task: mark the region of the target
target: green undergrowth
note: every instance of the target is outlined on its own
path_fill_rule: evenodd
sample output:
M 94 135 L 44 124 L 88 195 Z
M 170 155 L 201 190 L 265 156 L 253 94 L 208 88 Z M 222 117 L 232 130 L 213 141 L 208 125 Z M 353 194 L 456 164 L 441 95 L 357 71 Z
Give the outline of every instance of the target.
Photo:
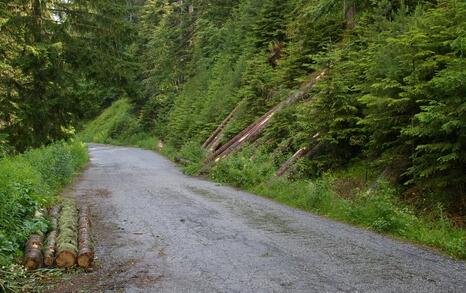
M 45 289 L 42 284 L 58 277 L 62 274 L 61 270 L 40 269 L 33 272 L 28 272 L 18 263 L 22 256 L 25 242 L 32 233 L 45 233 L 48 228 L 48 221 L 37 212 L 58 200 L 56 196 L 65 185 L 69 183 L 71 179 L 76 173 L 89 159 L 85 145 L 77 140 L 69 142 L 58 142 L 45 147 L 34 149 L 13 157 L 5 157 L 0 160 L 0 292 L 38 292 Z
M 247 148 L 243 151 L 221 160 L 214 165 L 209 174 L 210 178 L 216 181 L 232 185 L 291 206 L 344 222 L 367 228 L 377 232 L 436 248 L 451 256 L 466 259 L 466 231 L 453 225 L 440 204 L 427 212 L 418 210 L 413 206 L 400 200 L 400 190 L 382 179 L 375 184 L 376 177 L 367 174 L 367 170 L 361 164 L 336 172 L 329 172 L 316 179 L 298 179 L 292 180 L 275 176 L 276 167 L 269 154 Z
M 46 220 L 42 217 L 34 217 L 35 213 L 40 209 L 49 205 L 56 200 L 56 194 L 67 184 L 78 169 L 86 163 L 88 158 L 85 146 L 81 142 L 76 141 L 72 142 L 57 142 L 46 147 L 30 150 L 23 154 L 11 157 L 6 157 L 0 160 L 0 266 L 7 267 L 22 256 L 23 246 L 30 234 L 41 231 L 45 232 L 48 227 Z
M 141 128 L 139 120 L 133 112 L 133 108 L 127 99 L 122 99 L 113 103 L 110 107 L 105 110 L 95 119 L 86 124 L 84 128 L 77 136 L 83 141 L 88 142 L 107 144 L 134 146 L 150 150 L 156 149 L 171 159 L 175 159 L 175 152 L 173 149 L 161 144 L 161 142 L 152 135 Z

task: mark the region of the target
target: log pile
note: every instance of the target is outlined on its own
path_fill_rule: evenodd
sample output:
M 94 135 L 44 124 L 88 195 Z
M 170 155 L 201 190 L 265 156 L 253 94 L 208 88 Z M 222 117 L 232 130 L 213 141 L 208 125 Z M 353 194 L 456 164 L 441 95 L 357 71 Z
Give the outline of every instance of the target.
M 94 249 L 92 241 L 90 225 L 90 220 L 88 208 L 83 206 L 78 211 L 73 201 L 69 200 L 64 202 L 62 206 L 53 207 L 49 212 L 50 228 L 44 243 L 44 235 L 36 234 L 31 236 L 26 245 L 24 261 L 24 266 L 30 270 L 38 269 L 43 266 L 47 267 L 70 268 L 78 264 L 80 267 L 87 268 L 93 264 L 94 256 Z

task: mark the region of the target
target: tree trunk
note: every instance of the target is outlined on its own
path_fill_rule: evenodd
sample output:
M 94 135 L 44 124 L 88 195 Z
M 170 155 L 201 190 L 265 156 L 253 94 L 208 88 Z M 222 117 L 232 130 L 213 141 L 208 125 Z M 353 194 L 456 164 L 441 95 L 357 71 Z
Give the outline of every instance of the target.
M 218 141 L 220 141 L 221 135 L 226 126 L 231 120 L 236 112 L 238 111 L 240 104 L 238 104 L 233 110 L 222 122 L 206 141 L 204 142 L 203 147 L 204 148 L 212 151 L 216 149 L 214 149 L 214 144 L 217 144 Z
M 25 267 L 29 270 L 33 270 L 41 267 L 43 262 L 42 248 L 43 244 L 43 235 L 33 234 L 29 239 L 26 245 L 26 248 L 24 262 Z
M 285 107 L 295 103 L 305 96 L 307 94 L 307 90 L 311 88 L 328 73 L 327 67 L 318 73 L 314 74 L 314 77 L 300 87 L 300 90 L 293 94 L 284 101 L 281 102 L 258 119 L 238 134 L 227 143 L 221 147 L 205 160 L 207 164 L 212 161 L 216 161 L 230 154 L 240 148 L 244 143 L 252 141 L 258 138 L 264 127 L 265 129 L 273 115 L 274 115 Z
M 56 206 L 51 209 L 49 213 L 51 226 L 51 229 L 46 239 L 45 244 L 43 255 L 44 255 L 44 264 L 49 267 L 53 266 L 54 262 L 55 262 L 56 250 L 56 242 L 58 227 L 58 219 L 61 207 L 57 206 Z
M 57 254 L 56 263 L 58 267 L 63 268 L 70 268 L 75 265 L 77 254 L 77 212 L 75 206 L 73 202 L 66 202 L 62 208 L 62 212 L 59 219 L 59 234 L 57 238 Z
M 276 176 L 280 177 L 284 175 L 290 168 L 293 164 L 301 158 L 303 158 L 309 151 L 306 147 L 302 147 L 304 148 L 299 149 L 296 153 L 281 166 L 276 173 Z
M 83 207 L 80 209 L 79 220 L 79 252 L 77 261 L 80 267 L 87 268 L 92 265 L 94 258 L 94 249 L 92 241 L 91 232 L 91 226 L 88 209 L 87 207 Z
M 348 4 L 345 0 L 344 6 L 345 12 L 344 10 L 345 14 L 346 29 L 353 29 L 355 26 L 355 20 L 354 20 L 356 12 L 356 5 L 353 1 L 349 1 L 349 3 Z

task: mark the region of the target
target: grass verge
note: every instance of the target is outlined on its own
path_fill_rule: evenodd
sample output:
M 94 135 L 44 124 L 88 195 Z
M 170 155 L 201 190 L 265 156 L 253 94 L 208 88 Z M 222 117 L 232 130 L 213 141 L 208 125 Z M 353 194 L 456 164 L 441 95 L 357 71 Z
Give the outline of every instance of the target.
M 355 184 L 346 188 L 346 195 L 341 194 L 340 182 L 344 179 L 358 181 L 363 174 L 355 172 L 353 168 L 335 173 L 324 174 L 321 178 L 312 180 L 290 180 L 274 176 L 275 168 L 270 155 L 247 149 L 218 162 L 212 169 L 209 177 L 216 181 L 226 183 L 291 206 L 344 222 L 367 228 L 374 231 L 438 249 L 451 256 L 466 260 L 466 230 L 456 227 L 446 215 L 444 209 L 440 204 L 435 208 L 426 212 L 420 212 L 412 206 L 401 201 L 399 190 L 387 182 L 380 180 L 376 189 L 370 190 L 367 185 Z

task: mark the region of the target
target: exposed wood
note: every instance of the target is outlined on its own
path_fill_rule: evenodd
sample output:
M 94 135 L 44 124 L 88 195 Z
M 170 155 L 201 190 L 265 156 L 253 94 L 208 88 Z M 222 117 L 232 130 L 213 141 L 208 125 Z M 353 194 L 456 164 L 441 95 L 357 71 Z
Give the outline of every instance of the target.
M 45 242 L 45 246 L 43 254 L 44 256 L 44 262 L 45 266 L 52 267 L 55 261 L 56 244 L 57 230 L 52 230 L 54 231 L 50 231 L 47 237 Z
M 86 207 L 81 207 L 79 215 L 79 252 L 77 260 L 79 266 L 85 268 L 91 266 L 94 260 L 94 248 L 91 235 L 91 225 L 88 208 Z
M 326 145 L 323 143 L 319 143 L 313 147 L 307 152 L 306 152 L 302 158 L 305 158 L 310 159 L 322 153 L 325 148 Z M 290 176 L 297 172 L 297 168 L 298 166 L 294 164 L 292 165 L 291 165 L 287 172 L 288 176 Z
M 216 146 L 217 146 L 221 139 L 221 135 L 224 129 L 234 116 L 238 110 L 241 104 L 242 103 L 239 103 L 222 122 L 211 135 L 203 144 L 203 148 L 207 149 L 211 151 L 214 151 Z
M 304 147 L 302 148 L 301 148 L 290 158 L 280 167 L 276 173 L 277 174 L 275 175 L 280 177 L 284 175 L 296 161 L 305 156 L 309 150 L 308 148 Z
M 241 132 L 232 139 L 226 144 L 224 145 L 211 156 L 208 160 L 217 160 L 222 158 L 228 155 L 235 150 L 240 146 L 249 141 L 251 136 L 256 133 L 261 131 L 267 125 L 269 121 L 276 112 L 281 108 L 281 104 L 276 106 L 271 110 L 265 114 L 254 123 Z
M 327 74 L 328 70 L 327 68 L 314 75 L 308 82 L 301 86 L 300 90 L 296 92 L 270 110 L 234 137 L 227 143 L 222 146 L 206 159 L 206 163 L 213 161 L 217 161 L 237 150 L 247 142 L 250 142 L 256 140 L 264 128 L 266 128 L 271 119 L 277 112 L 290 105 L 295 103 L 301 99 L 307 94 L 307 90 L 311 88 Z
M 310 148 L 304 147 L 300 149 L 290 158 L 280 167 L 276 173 L 276 176 L 282 176 L 289 171 L 292 166 L 300 159 L 304 157 L 312 157 L 318 149 L 322 146 L 318 143 L 317 147 Z M 312 136 L 309 143 L 312 145 L 316 145 L 317 139 L 320 135 L 320 131 Z
M 51 227 L 49 234 L 47 236 L 45 243 L 43 252 L 44 260 L 44 265 L 50 267 L 54 265 L 56 253 L 56 240 L 58 232 L 58 220 L 59 214 L 61 207 L 59 206 L 54 206 L 49 212 L 50 221 Z
M 34 234 L 32 235 L 31 235 L 27 243 L 26 244 L 26 248 L 24 260 L 24 266 L 29 270 L 33 270 L 41 267 L 43 262 L 43 256 L 42 252 L 43 242 L 43 235 Z
M 56 263 L 57 267 L 64 268 L 69 268 L 75 265 L 78 251 L 77 248 L 77 211 L 73 202 L 67 201 L 63 206 L 61 214 L 59 218 L 59 234 L 57 238 L 57 252 Z

